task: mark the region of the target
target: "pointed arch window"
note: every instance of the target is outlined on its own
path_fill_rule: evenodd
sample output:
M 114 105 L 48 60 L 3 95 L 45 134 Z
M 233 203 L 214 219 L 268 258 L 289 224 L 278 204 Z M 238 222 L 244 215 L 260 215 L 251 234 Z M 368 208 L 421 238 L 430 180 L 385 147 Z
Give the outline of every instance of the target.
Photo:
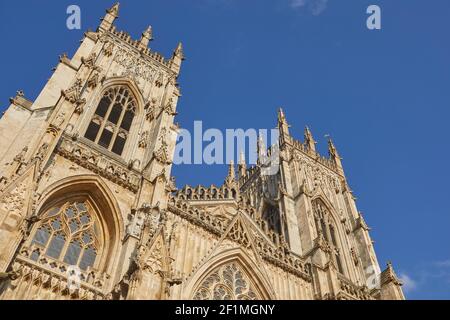
M 248 278 L 235 262 L 226 264 L 215 269 L 204 279 L 196 291 L 193 296 L 193 300 L 259 300 L 261 299 L 257 294 Z
M 114 86 L 105 91 L 100 101 L 88 127 L 85 134 L 86 138 L 111 151 L 118 155 L 122 155 L 136 111 L 136 101 L 133 95 L 126 86 Z
M 67 202 L 61 205 L 56 206 L 47 211 L 43 216 L 39 226 L 31 237 L 31 245 L 32 251 L 30 258 L 36 262 L 39 258 L 46 257 L 62 262 L 68 265 L 78 266 L 82 270 L 86 270 L 95 266 L 102 244 L 99 223 L 92 207 L 88 201 L 77 201 L 75 202 Z
M 336 232 L 336 228 L 334 224 L 334 221 L 328 209 L 322 200 L 318 199 L 313 202 L 313 207 L 315 223 L 317 231 L 321 233 L 330 246 L 332 258 L 336 265 L 339 273 L 344 274 L 341 256 L 341 250 Z

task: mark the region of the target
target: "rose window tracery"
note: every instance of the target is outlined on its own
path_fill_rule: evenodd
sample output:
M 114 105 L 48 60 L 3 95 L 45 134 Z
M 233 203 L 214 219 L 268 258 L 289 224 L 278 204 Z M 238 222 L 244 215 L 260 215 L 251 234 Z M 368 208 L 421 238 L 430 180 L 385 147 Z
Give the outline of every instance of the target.
M 233 262 L 219 267 L 213 271 L 204 279 L 194 295 L 194 300 L 258 300 L 259 298 L 250 281 L 243 271 L 239 268 L 237 264 Z

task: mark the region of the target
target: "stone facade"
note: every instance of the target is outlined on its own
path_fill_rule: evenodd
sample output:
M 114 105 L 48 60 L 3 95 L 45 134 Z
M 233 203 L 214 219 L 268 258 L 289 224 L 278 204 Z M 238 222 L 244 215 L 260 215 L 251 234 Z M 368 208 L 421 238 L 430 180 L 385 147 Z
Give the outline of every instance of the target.
M 148 48 L 152 35 L 151 27 L 144 31 L 140 40 L 133 40 L 127 33 L 117 31 L 114 24 L 119 8 L 118 3 L 108 10 L 96 32 L 87 32 L 73 58 L 62 55 L 52 76 L 35 101 L 28 101 L 22 92 L 17 93 L 0 121 L 0 299 L 403 299 L 401 285 L 390 264 L 380 277 L 373 277 L 380 271 L 367 226 L 361 213 L 357 211 L 354 198 L 346 180 L 339 155 L 333 143 L 329 141 L 330 158 L 318 156 L 311 132 L 306 128 L 304 143 L 292 138 L 283 110 L 278 114 L 279 146 L 267 150 L 260 144 L 258 165 L 248 168 L 243 160 L 236 169 L 232 164 L 222 186 L 176 188 L 171 168 L 178 127 L 174 122 L 180 91 L 177 81 L 183 56 L 182 45 L 178 45 L 169 60 Z M 279 169 L 276 175 L 263 175 L 264 167 L 275 162 Z M 381 285 L 369 289 L 371 279 Z

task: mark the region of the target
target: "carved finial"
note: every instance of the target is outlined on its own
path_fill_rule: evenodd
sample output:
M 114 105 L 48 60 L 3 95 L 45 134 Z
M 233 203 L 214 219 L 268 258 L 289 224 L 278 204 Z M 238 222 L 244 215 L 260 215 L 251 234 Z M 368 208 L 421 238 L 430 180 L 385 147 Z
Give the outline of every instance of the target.
M 328 148 L 329 154 L 331 158 L 335 159 L 339 158 L 339 156 L 336 148 L 330 136 L 328 134 Z
M 179 42 L 173 54 L 174 58 L 176 55 L 176 57 L 180 57 L 181 60 L 184 60 L 185 59 L 183 49 L 182 43 L 180 42 Z
M 152 28 L 151 26 L 147 26 L 149 27 L 142 33 L 141 38 L 139 43 L 139 47 L 142 48 L 147 48 L 149 43 L 149 42 L 153 40 L 152 33 Z
M 280 139 L 280 145 L 284 142 L 290 138 L 288 138 L 289 134 L 289 129 L 290 127 L 286 119 L 285 113 L 284 112 L 282 108 L 280 107 L 278 111 L 278 127 Z
M 112 15 L 116 17 L 118 17 L 119 10 L 120 4 L 119 2 L 116 2 L 111 8 L 107 9 L 107 13 Z
M 306 147 L 310 150 L 315 152 L 316 150 L 316 141 L 315 141 L 311 132 L 308 126 L 305 127 L 304 135 L 304 139 Z
M 280 107 L 278 111 L 278 118 L 279 122 L 285 122 L 286 120 L 285 115 L 282 108 Z
M 171 69 L 177 74 L 179 73 L 181 66 L 182 61 L 185 59 L 185 56 L 184 56 L 182 43 L 180 41 L 177 46 L 173 53 L 171 60 Z
M 228 174 L 225 181 L 225 185 L 227 185 L 229 186 L 235 183 L 236 182 L 235 175 L 235 169 L 234 162 L 235 161 L 231 160 L 229 165 L 228 168 Z
M 110 8 L 106 10 L 106 14 L 102 20 L 98 30 L 102 33 L 110 30 L 115 20 L 118 16 L 119 12 L 119 2 L 117 2 Z

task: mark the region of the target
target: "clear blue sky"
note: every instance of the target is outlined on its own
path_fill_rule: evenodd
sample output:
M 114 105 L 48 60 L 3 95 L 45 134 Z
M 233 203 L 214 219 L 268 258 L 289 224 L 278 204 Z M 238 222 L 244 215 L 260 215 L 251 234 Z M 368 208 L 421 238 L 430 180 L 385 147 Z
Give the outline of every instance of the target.
M 149 23 L 153 26 L 155 40 L 150 44 L 153 49 L 168 57 L 179 41 L 183 42 L 187 59 L 184 63 L 180 80 L 182 93 L 177 120 L 185 128 L 192 128 L 194 120 L 202 120 L 204 128 L 271 128 L 276 125 L 276 108 L 283 105 L 294 136 L 301 139 L 304 125 L 310 126 L 322 152 L 326 152 L 325 134 L 331 134 L 342 156 L 348 179 L 358 198 L 357 205 L 366 215 L 381 266 L 391 259 L 397 271 L 405 280 L 406 297 L 415 299 L 450 298 L 450 187 L 450 153 L 448 120 L 450 116 L 450 34 L 449 29 L 450 1 L 446 0 L 327 0 L 306 0 L 306 5 L 301 6 L 302 1 L 284 0 L 271 1 L 253 0 L 157 0 L 151 1 L 122 1 L 118 28 L 129 32 L 137 39 Z M 95 29 L 111 1 L 0 1 L 0 16 L 1 48 L 0 109 L 4 109 L 17 89 L 23 89 L 27 97 L 34 99 L 51 74 L 51 68 L 57 64 L 59 54 L 66 52 L 72 56 L 86 28 Z M 222 183 L 226 171 L 224 166 L 199 166 L 175 166 L 178 185 Z M 365 27 L 366 9 L 369 4 L 379 4 L 382 10 L 382 31 L 370 31 Z M 82 11 L 82 30 L 69 31 L 65 26 L 66 9 L 69 4 L 78 4 Z

